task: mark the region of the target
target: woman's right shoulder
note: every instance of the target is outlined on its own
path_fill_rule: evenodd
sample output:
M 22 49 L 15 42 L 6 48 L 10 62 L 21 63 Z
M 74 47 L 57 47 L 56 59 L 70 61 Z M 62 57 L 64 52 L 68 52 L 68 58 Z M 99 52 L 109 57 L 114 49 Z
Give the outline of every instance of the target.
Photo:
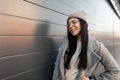
M 66 44 L 67 46 L 68 40 L 67 36 L 65 36 L 62 40 L 62 42 L 59 48 L 60 49 L 64 48 L 65 46 Z
M 61 45 L 66 44 L 68 41 L 68 39 L 66 35 L 64 38 L 63 36 L 62 43 Z
M 68 41 L 68 37 L 66 35 L 63 39 L 63 42 Z

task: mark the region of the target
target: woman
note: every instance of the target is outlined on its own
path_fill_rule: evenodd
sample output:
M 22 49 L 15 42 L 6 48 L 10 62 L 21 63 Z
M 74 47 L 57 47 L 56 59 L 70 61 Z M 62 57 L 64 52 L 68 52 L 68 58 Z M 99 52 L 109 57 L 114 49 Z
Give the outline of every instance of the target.
M 61 45 L 59 49 L 59 53 L 56 60 L 55 64 L 55 68 L 53 76 L 53 80 L 119 80 L 120 78 L 120 69 L 117 63 L 114 58 L 113 58 L 109 52 L 102 43 L 98 41 L 92 37 L 88 35 L 88 24 L 86 16 L 86 13 L 83 11 L 79 11 L 81 12 L 74 13 L 69 16 L 67 20 L 67 37 L 63 40 L 63 44 Z M 105 69 L 105 71 L 98 76 L 98 75 L 93 74 L 93 72 L 96 68 L 98 64 L 98 63 L 102 63 Z

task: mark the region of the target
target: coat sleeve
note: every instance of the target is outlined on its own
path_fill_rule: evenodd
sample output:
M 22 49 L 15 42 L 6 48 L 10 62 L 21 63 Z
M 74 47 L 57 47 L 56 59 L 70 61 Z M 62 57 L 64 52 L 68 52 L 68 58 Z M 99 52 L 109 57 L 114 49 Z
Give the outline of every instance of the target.
M 60 55 L 61 57 L 60 52 L 61 46 L 58 50 L 58 54 L 56 59 L 55 64 L 53 75 L 52 80 L 62 80 L 62 78 L 60 72 Z
M 62 55 L 63 45 L 64 47 L 67 40 L 67 37 L 64 37 L 63 41 L 61 45 L 58 50 L 58 54 L 56 59 L 55 64 L 53 75 L 52 80 L 62 80 L 62 76 L 60 72 L 60 60 Z
M 120 80 L 120 68 L 116 61 L 115 60 L 110 53 L 102 43 L 99 43 L 99 47 L 100 45 L 99 50 L 98 56 L 99 54 L 101 57 L 101 63 L 103 64 L 105 71 L 99 75 L 97 77 L 96 75 L 94 76 L 95 80 Z

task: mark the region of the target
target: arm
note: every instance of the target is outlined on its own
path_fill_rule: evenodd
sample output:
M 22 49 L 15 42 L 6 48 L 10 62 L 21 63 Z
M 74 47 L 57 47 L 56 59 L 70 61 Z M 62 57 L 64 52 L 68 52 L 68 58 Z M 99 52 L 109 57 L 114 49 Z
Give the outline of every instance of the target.
M 62 80 L 60 73 L 60 49 L 59 47 L 58 53 L 55 64 L 54 73 L 53 71 L 53 76 L 52 80 Z
M 94 75 L 96 76 L 94 76 L 96 80 L 119 80 L 120 78 L 120 69 L 117 63 L 110 53 L 109 52 L 102 43 L 98 44 L 100 45 L 99 49 L 99 53 L 96 53 L 101 56 L 101 62 L 103 65 L 105 69 L 105 71 L 98 76 Z
M 54 71 L 53 76 L 53 78 L 51 79 L 56 80 L 62 80 L 62 76 L 60 72 L 60 60 L 62 55 L 63 47 L 64 47 L 67 40 L 67 38 L 65 36 L 61 45 L 58 50 L 58 54 L 56 59 Z

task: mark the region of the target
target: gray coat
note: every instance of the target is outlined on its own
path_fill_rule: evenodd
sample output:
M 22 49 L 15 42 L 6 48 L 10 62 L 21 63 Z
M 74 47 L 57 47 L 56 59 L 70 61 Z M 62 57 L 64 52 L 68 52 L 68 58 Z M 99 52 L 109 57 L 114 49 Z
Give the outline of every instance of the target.
M 80 80 L 81 78 L 81 74 L 83 77 L 83 73 L 84 72 L 85 77 L 86 76 L 91 76 L 93 72 L 97 66 L 99 62 L 101 62 L 105 69 L 105 71 L 98 76 L 94 75 L 93 79 L 90 80 L 120 80 L 120 69 L 117 63 L 114 59 L 109 52 L 102 43 L 98 41 L 92 37 L 89 37 L 88 48 L 87 54 L 88 58 L 88 68 L 84 71 L 82 73 L 82 71 L 80 71 L 79 76 L 76 80 Z M 64 80 L 64 67 L 63 63 L 65 50 L 67 49 L 68 45 L 68 41 L 67 37 L 65 37 L 61 46 L 60 46 L 58 55 L 55 63 L 55 67 L 53 75 L 53 80 Z

